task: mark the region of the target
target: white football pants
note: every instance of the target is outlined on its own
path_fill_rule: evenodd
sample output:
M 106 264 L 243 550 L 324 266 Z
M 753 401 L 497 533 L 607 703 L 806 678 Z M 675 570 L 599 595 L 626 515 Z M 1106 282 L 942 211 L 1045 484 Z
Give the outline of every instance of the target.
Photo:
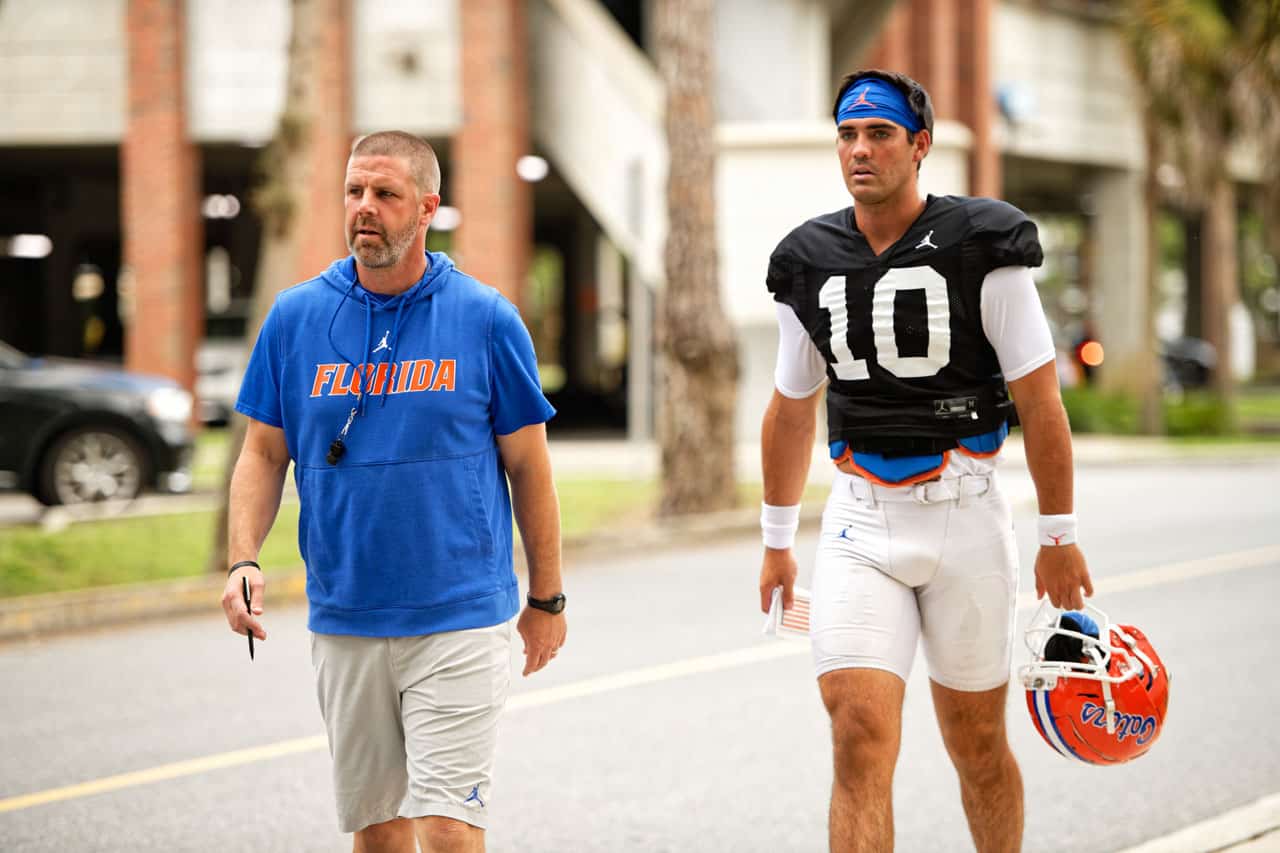
M 817 675 L 844 668 L 875 668 L 895 673 L 905 681 L 911 669 L 918 638 L 922 638 L 931 679 L 947 688 L 979 692 L 1004 684 L 1009 678 L 1017 587 L 1017 557 L 1009 503 L 999 491 L 994 468 L 987 474 L 954 476 L 913 486 L 887 487 L 838 471 L 825 510 L 812 588 L 811 647 Z

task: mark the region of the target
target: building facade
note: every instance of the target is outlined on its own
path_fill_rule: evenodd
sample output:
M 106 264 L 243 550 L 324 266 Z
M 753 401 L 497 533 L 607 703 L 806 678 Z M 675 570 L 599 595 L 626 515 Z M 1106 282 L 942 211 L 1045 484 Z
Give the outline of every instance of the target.
M 534 335 L 548 392 L 563 413 L 559 423 L 650 436 L 656 399 L 652 322 L 666 235 L 664 96 L 650 46 L 651 4 L 646 0 L 331 0 L 324 24 L 323 127 L 333 169 L 316 169 L 305 192 L 308 235 L 294 280 L 310 277 L 344 252 L 339 191 L 346 147 L 355 134 L 393 127 L 423 135 L 442 156 L 445 213 L 431 242 L 518 303 Z M 762 281 L 769 251 L 805 218 L 849 205 L 834 153 L 831 102 L 837 80 L 856 67 L 903 69 L 930 88 L 937 110 L 936 144 L 921 175 L 928 192 L 1003 196 L 1043 222 L 1049 259 L 1044 274 L 1064 338 L 1085 328 L 1109 341 L 1119 371 L 1146 317 L 1143 193 L 1145 166 L 1137 93 L 1109 3 L 987 0 L 718 0 L 716 11 L 718 141 L 717 208 L 723 304 L 738 332 L 742 359 L 738 434 L 754 436 L 771 386 L 775 315 Z M 54 0 L 41 4 L 0 3 L 0 216 L 0 338 L 30 352 L 111 358 L 192 384 L 201 339 L 240 345 L 262 237 L 251 199 L 263 145 L 272 137 L 284 101 L 290 16 L 288 0 Z

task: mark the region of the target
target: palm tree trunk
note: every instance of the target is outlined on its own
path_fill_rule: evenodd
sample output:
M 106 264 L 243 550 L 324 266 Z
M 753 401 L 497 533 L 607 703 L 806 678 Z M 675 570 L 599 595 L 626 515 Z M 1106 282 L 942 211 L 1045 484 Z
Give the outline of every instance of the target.
M 245 335 L 245 349 L 252 349 L 260 328 L 278 293 L 297 282 L 300 241 L 299 217 L 311 174 L 323 174 L 331 164 L 314 162 L 318 155 L 329 156 L 327 151 L 317 151 L 313 132 L 316 121 L 339 119 L 318 109 L 321 64 L 335 61 L 331 40 L 335 18 L 345 21 L 347 0 L 291 0 L 291 35 L 289 45 L 285 104 L 273 139 L 262 154 L 257 167 L 263 181 L 255 190 L 253 204 L 262 222 L 262 241 L 251 307 Z M 227 563 L 229 490 L 232 472 L 241 450 L 247 426 L 246 418 L 236 412 L 231 418 L 229 444 L 221 489 L 218 513 L 207 570 L 212 573 L 225 572 Z M 335 186 L 335 200 L 340 188 Z
M 1164 423 L 1162 402 L 1163 392 L 1159 365 L 1156 361 L 1155 307 L 1158 301 L 1161 260 L 1159 242 L 1159 217 L 1162 193 L 1157 177 L 1158 151 L 1157 129 L 1152 116 L 1147 115 L 1144 128 L 1147 151 L 1147 166 L 1144 182 L 1146 227 L 1146 281 L 1142 283 L 1146 292 L 1142 345 L 1138 347 L 1139 357 L 1133 384 L 1137 391 L 1139 406 L 1139 432 L 1148 435 L 1158 435 L 1164 432 Z
M 1230 325 L 1231 310 L 1239 299 L 1238 284 L 1238 253 L 1236 195 L 1234 186 L 1228 176 L 1224 174 L 1215 179 L 1205 209 L 1202 232 L 1202 253 L 1203 321 L 1206 340 L 1214 346 L 1218 357 L 1212 376 L 1212 387 L 1222 402 L 1229 406 L 1235 394 L 1235 383 L 1231 368 L 1231 353 L 1232 339 Z
M 669 515 L 726 508 L 735 504 L 734 425 L 738 364 L 734 332 L 720 304 L 714 188 L 716 155 L 714 98 L 715 70 L 712 46 L 714 0 L 657 0 L 655 7 L 656 54 L 667 91 L 666 129 L 670 159 L 667 190 L 669 226 L 666 248 L 666 284 L 660 296 L 658 335 L 665 372 L 658 423 L 662 478 L 660 514 Z

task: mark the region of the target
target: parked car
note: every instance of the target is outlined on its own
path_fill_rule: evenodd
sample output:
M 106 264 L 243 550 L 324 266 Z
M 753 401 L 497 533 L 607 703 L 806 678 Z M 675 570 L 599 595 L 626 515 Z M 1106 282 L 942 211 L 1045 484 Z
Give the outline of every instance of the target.
M 1208 385 L 1217 361 L 1216 348 L 1207 341 L 1193 337 L 1180 337 L 1170 340 L 1160 342 L 1160 353 L 1162 362 L 1165 387 L 1170 390 L 1193 388 L 1201 388 Z
M 171 380 L 75 360 L 30 357 L 0 341 L 0 488 L 26 491 L 45 504 L 75 504 L 107 500 L 128 500 L 144 489 L 183 493 L 191 488 L 192 435 L 189 427 L 193 396 Z
M 201 345 L 196 354 L 197 375 L 195 388 L 197 399 L 197 416 L 202 423 L 209 426 L 222 426 L 228 423 L 232 415 L 247 364 L 247 356 L 242 338 L 207 338 Z

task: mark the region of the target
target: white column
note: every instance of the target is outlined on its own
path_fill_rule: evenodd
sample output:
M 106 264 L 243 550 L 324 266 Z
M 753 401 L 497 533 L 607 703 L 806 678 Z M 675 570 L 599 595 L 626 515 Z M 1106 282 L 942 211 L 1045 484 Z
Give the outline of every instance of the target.
M 1093 238 L 1095 250 L 1092 256 L 1091 274 L 1093 295 L 1092 316 L 1096 333 L 1104 347 L 1105 359 L 1100 371 L 1102 388 L 1113 391 L 1142 392 L 1154 381 L 1154 360 L 1151 352 L 1150 309 L 1147 248 L 1148 226 L 1144 198 L 1144 175 L 1138 170 L 1105 169 L 1098 172 L 1092 186 L 1095 215 L 1093 219 Z

